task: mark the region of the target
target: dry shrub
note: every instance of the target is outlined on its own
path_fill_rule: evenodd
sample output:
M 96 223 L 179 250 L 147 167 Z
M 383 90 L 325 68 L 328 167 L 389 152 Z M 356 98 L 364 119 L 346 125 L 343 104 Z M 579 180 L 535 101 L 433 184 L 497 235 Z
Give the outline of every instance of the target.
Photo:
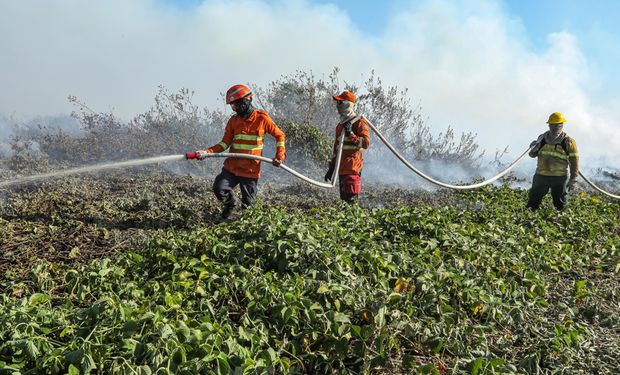
M 285 118 L 295 123 L 312 124 L 329 137 L 333 137 L 338 118 L 332 96 L 345 89 L 358 93 L 357 111 L 366 117 L 408 158 L 416 160 L 434 160 L 454 162 L 466 167 L 474 165 L 482 158 L 474 133 L 463 133 L 458 139 L 449 125 L 446 130 L 435 135 L 423 116 L 421 106 L 412 104 L 407 89 L 401 90 L 397 86 L 386 87 L 373 70 L 370 77 L 360 85 L 348 83 L 340 84 L 339 69 L 335 68 L 327 78 L 316 78 L 312 72 L 297 71 L 272 82 L 265 88 L 256 88 L 258 103 L 270 113 L 279 118 Z M 370 148 L 368 156 L 387 151 L 383 148 Z
M 253 86 L 256 105 L 267 110 L 288 135 L 288 164 L 299 167 L 324 166 L 331 153 L 335 126 L 338 120 L 332 96 L 344 89 L 355 91 L 359 96 L 358 111 L 372 121 L 408 158 L 418 160 L 441 160 L 470 165 L 481 157 L 473 133 L 462 134 L 458 141 L 451 127 L 435 136 L 421 114 L 421 107 L 412 104 L 407 91 L 385 86 L 374 72 L 360 85 L 347 83 L 341 84 L 338 75 L 339 71 L 336 67 L 327 78 L 316 78 L 312 72 L 299 71 L 286 75 L 264 87 Z M 52 166 L 61 167 L 170 154 L 177 154 L 215 144 L 221 139 L 226 122 L 230 115 L 220 110 L 201 109 L 192 102 L 193 92 L 187 89 L 171 92 L 160 85 L 153 107 L 127 122 L 122 121 L 111 112 L 96 112 L 72 95 L 68 100 L 77 108 L 71 115 L 80 123 L 81 133 L 68 132 L 56 126 L 42 125 L 29 129 L 27 134 L 18 134 L 12 141 L 13 154 L 10 168 L 18 171 L 33 170 L 28 164 L 28 157 L 42 169 L 44 158 Z M 204 173 L 216 171 L 221 163 L 183 163 L 180 172 Z M 368 157 L 377 158 L 387 150 L 379 147 L 371 147 Z M 274 147 L 267 142 L 266 155 Z

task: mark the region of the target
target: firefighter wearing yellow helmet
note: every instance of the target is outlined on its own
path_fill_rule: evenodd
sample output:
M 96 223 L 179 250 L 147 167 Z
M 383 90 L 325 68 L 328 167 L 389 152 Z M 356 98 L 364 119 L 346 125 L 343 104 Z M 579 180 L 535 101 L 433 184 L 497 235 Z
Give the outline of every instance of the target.
M 563 131 L 563 126 L 566 120 L 561 112 L 553 112 L 547 122 L 550 130 L 542 134 L 536 140 L 531 143 L 529 155 L 533 158 L 537 158 L 537 166 L 528 198 L 527 207 L 535 210 L 538 209 L 545 195 L 550 191 L 555 208 L 561 210 L 565 207 L 567 200 L 567 192 L 574 188 L 579 172 L 579 156 L 576 142 Z M 570 175 L 567 174 L 570 169 Z

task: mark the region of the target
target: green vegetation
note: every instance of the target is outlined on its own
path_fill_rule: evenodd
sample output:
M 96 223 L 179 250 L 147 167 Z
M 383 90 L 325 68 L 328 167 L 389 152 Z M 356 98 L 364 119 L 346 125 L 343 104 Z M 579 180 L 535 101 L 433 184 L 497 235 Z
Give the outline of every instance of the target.
M 387 209 L 320 205 L 309 208 L 286 199 L 265 201 L 232 222 L 216 226 L 201 219 L 183 197 L 189 190 L 168 191 L 166 183 L 157 183 L 158 194 L 171 197 L 170 206 L 162 207 L 163 201 L 134 197 L 131 192 L 115 199 L 92 196 L 97 192 L 75 192 L 72 203 L 58 201 L 52 211 L 65 212 L 76 230 L 59 229 L 68 245 L 63 256 L 27 264 L 24 272 L 5 273 L 0 286 L 0 372 L 157 374 L 227 373 L 517 373 L 547 371 L 578 373 L 614 373 L 620 366 L 620 205 L 583 194 L 571 197 L 569 209 L 559 214 L 548 206 L 536 213 L 524 209 L 525 191 L 503 187 L 456 194 L 429 205 L 420 201 Z M 161 222 L 150 216 L 148 242 L 99 259 L 80 258 L 80 248 L 70 258 L 71 240 L 82 226 L 105 239 L 96 211 L 88 214 L 90 222 L 74 215 L 69 207 L 87 207 L 87 196 L 112 217 L 153 213 L 167 216 Z M 0 220 L 0 247 L 14 244 L 19 222 L 33 231 L 20 233 L 22 245 L 42 234 L 37 221 L 67 229 L 61 217 L 21 217 L 6 206 Z M 116 231 L 127 228 L 109 228 L 106 246 L 113 246 Z M 12 196 L 13 209 L 28 204 Z M 188 219 L 184 226 L 178 220 L 185 211 Z M 12 246 L 15 253 L 24 247 Z

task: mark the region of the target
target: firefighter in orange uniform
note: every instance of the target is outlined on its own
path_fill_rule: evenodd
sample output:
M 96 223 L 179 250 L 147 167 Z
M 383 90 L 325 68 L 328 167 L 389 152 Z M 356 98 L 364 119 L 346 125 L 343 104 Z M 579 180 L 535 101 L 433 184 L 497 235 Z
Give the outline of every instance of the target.
M 226 103 L 230 104 L 235 114 L 229 119 L 221 142 L 205 150 L 199 150 L 191 154 L 198 159 L 204 159 L 208 153 L 220 153 L 230 148 L 230 153 L 239 153 L 262 156 L 264 134 L 271 134 L 276 140 L 276 154 L 272 164 L 278 166 L 283 163 L 286 157 L 284 132 L 277 126 L 266 112 L 254 108 L 252 104 L 252 94 L 249 88 L 243 85 L 234 85 L 226 92 Z M 232 191 L 239 184 L 242 196 L 241 203 L 244 208 L 250 206 L 253 202 L 257 193 L 257 183 L 260 176 L 260 161 L 255 160 L 230 157 L 225 160 L 222 171 L 216 178 L 213 185 L 213 190 L 217 198 L 224 203 L 224 208 L 221 214 L 221 219 L 227 219 L 239 202 Z
M 325 181 L 330 181 L 332 177 L 335 166 L 336 153 L 338 148 L 338 141 L 343 131 L 345 135 L 340 166 L 338 171 L 339 181 L 340 198 L 349 203 L 357 200 L 361 190 L 361 172 L 363 168 L 363 151 L 369 147 L 370 141 L 370 136 L 368 123 L 362 116 L 358 116 L 354 111 L 355 103 L 357 99 L 354 93 L 349 91 L 345 91 L 338 95 L 333 97 L 341 120 L 336 129 L 336 140 L 334 144 L 334 156 L 329 164 L 329 168 L 325 176 Z

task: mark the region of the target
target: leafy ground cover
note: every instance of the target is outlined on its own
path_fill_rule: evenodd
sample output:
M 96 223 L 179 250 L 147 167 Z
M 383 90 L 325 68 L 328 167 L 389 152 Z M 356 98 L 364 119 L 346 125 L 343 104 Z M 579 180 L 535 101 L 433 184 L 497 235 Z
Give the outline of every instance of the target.
M 334 193 L 308 189 L 300 185 L 284 188 L 264 184 L 261 202 L 232 221 L 216 226 L 211 219 L 219 208 L 204 180 L 155 174 L 127 177 L 112 174 L 103 179 L 91 177 L 59 180 L 13 190 L 1 198 L 0 213 L 0 373 L 158 373 L 386 373 L 616 373 L 620 367 L 620 204 L 585 194 L 573 195 L 568 209 L 559 214 L 548 205 L 536 213 L 524 209 L 525 191 L 503 186 L 462 193 L 430 193 L 370 187 L 362 207 L 341 205 Z

